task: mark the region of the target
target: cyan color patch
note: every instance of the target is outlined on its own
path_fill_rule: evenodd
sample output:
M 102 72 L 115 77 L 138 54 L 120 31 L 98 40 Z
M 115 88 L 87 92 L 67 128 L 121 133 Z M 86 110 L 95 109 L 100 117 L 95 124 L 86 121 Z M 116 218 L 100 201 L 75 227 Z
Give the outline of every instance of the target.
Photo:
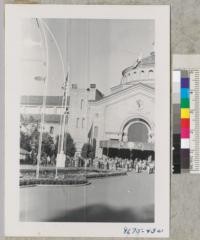
M 181 98 L 189 98 L 189 88 L 181 88 Z

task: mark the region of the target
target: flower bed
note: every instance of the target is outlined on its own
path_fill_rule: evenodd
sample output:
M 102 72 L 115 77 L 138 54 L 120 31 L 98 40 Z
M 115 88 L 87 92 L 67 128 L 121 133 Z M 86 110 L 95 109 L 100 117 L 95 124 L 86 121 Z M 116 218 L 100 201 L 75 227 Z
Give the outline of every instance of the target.
M 87 179 L 96 178 L 100 178 L 114 176 L 122 176 L 127 174 L 127 171 L 123 170 L 113 171 L 106 170 L 96 169 L 95 170 L 91 168 L 86 169 L 80 168 L 74 169 L 76 168 L 69 168 L 59 169 L 57 170 L 57 174 L 58 178 L 55 178 L 55 172 L 56 174 L 55 168 L 44 168 L 44 167 L 40 169 L 39 175 L 39 179 L 36 179 L 36 169 L 21 169 L 20 172 L 20 186 L 28 185 L 47 184 L 61 184 L 59 185 L 68 184 L 84 184 L 88 183 Z
M 41 184 L 50 185 L 65 185 L 80 184 L 84 184 L 88 183 L 86 176 L 80 175 L 69 176 L 66 178 L 56 178 L 58 179 L 52 178 L 38 178 L 40 179 L 32 178 L 24 178 L 20 179 L 20 186 L 31 185 L 43 185 Z
M 114 172 L 108 172 L 94 173 L 90 172 L 92 173 L 87 173 L 86 176 L 88 178 L 101 178 L 105 177 L 118 176 L 123 176 L 127 174 L 127 172 L 125 171 L 116 171 Z
M 99 174 L 112 172 L 110 170 L 106 170 L 91 168 L 77 168 L 71 167 L 69 168 L 58 168 L 57 171 L 58 176 L 60 175 L 79 174 L 83 174 L 94 173 Z M 55 167 L 40 167 L 39 175 L 43 178 L 54 178 L 55 176 L 56 171 Z M 30 167 L 32 168 L 24 168 L 20 169 L 20 174 L 22 177 L 31 178 L 35 178 L 36 176 L 36 168 Z
M 58 168 L 57 170 L 58 174 L 72 174 L 77 173 L 94 172 L 108 172 L 108 170 L 97 169 L 95 168 L 89 167 L 91 168 L 77 167 L 79 168 L 72 167 L 68 167 L 70 168 Z M 36 173 L 36 167 L 34 166 L 29 167 L 26 166 L 26 168 L 21 167 L 20 172 L 22 175 L 28 174 L 34 176 Z M 49 173 L 55 174 L 56 168 L 54 167 L 40 167 L 40 174 L 51 174 Z

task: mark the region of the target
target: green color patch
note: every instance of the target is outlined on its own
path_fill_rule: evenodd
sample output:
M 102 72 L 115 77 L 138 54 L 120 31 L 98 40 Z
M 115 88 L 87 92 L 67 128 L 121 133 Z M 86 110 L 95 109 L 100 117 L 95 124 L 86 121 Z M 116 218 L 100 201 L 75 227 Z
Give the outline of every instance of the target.
M 187 98 L 181 98 L 181 108 L 189 108 L 190 104 L 189 103 L 189 99 Z

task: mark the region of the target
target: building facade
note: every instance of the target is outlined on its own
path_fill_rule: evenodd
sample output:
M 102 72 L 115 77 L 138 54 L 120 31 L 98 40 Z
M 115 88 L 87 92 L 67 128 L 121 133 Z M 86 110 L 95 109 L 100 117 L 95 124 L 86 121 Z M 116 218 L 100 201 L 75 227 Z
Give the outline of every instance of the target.
M 70 88 L 68 105 L 69 109 L 69 113 L 66 120 L 65 130 L 70 133 L 76 144 L 77 152 L 79 153 L 84 143 L 89 142 L 96 146 L 96 156 L 101 157 L 102 155 L 128 157 L 133 153 L 134 157 L 140 157 L 142 152 L 142 157 L 148 157 L 151 155 L 154 159 L 154 132 L 155 128 L 154 121 L 155 87 L 155 81 L 154 77 L 155 67 L 155 55 L 153 51 L 149 56 L 137 60 L 135 64 L 123 70 L 121 81 L 117 86 L 112 87 L 109 95 L 103 95 L 97 88 L 95 84 L 90 84 L 89 88 L 85 89 L 80 89 L 76 84 L 72 84 Z M 58 135 L 60 127 L 60 116 L 65 110 L 62 105 L 62 96 L 47 96 L 45 115 L 45 131 L 51 131 L 51 134 Z M 39 121 L 41 113 L 42 97 L 34 96 L 22 96 L 21 101 L 21 115 L 24 117 L 29 117 L 31 116 Z

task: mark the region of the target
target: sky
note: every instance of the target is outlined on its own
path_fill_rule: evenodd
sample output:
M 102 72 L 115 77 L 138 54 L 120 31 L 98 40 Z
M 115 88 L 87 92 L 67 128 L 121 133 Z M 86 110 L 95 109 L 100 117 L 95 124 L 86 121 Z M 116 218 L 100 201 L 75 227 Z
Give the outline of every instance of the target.
M 24 19 L 22 22 L 21 34 L 22 38 L 21 45 L 21 95 L 42 95 L 44 85 L 44 81 L 37 81 L 38 76 L 45 77 L 47 69 L 47 62 L 45 46 L 43 39 L 44 33 L 47 39 L 48 57 L 48 70 L 47 95 L 62 95 L 61 89 L 64 79 L 69 71 L 70 84 L 75 83 L 81 88 L 88 88 L 90 83 L 96 83 L 97 88 L 105 94 L 109 93 L 110 88 L 120 83 L 123 69 L 134 64 L 137 58 L 142 55 L 144 57 L 149 55 L 154 49 L 155 31 L 154 20 L 102 20 L 94 19 L 90 20 L 86 19 L 43 19 L 51 32 L 55 38 L 61 52 L 63 63 L 64 61 L 65 74 L 63 74 L 61 60 L 59 56 L 59 52 L 56 46 L 55 41 L 40 19 L 38 25 L 36 19 Z

